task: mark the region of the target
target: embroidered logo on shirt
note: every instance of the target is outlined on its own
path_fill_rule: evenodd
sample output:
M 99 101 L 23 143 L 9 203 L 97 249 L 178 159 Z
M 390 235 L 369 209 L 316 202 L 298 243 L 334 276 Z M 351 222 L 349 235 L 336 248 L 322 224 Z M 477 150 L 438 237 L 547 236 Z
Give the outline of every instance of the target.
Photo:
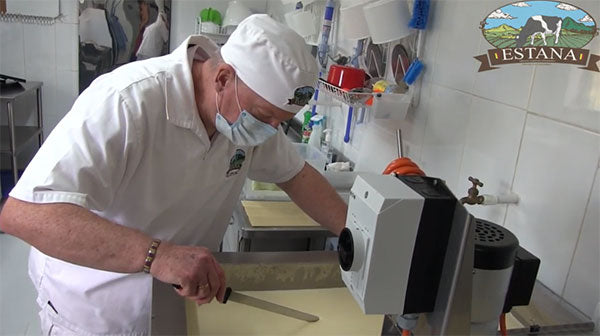
M 309 102 L 313 95 L 315 91 L 316 90 L 312 87 L 308 86 L 304 86 L 304 87 L 297 88 L 294 93 L 294 97 L 290 99 L 288 99 L 288 105 L 293 105 L 291 104 L 302 106 L 306 105 Z
M 241 169 L 246 156 L 244 150 L 240 149 L 236 149 L 235 153 L 231 158 L 229 164 L 229 168 L 227 172 L 226 173 L 226 177 L 229 177 L 237 174 Z

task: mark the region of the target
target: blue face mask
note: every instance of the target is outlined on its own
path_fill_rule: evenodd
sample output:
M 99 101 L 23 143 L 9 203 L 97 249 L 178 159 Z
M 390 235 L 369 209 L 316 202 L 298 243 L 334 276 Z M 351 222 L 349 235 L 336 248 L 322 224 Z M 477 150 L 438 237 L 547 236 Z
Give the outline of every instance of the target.
M 240 110 L 240 114 L 237 120 L 231 125 L 220 113 L 218 103 L 218 93 L 216 93 L 217 111 L 215 123 L 216 129 L 233 143 L 239 146 L 255 146 L 264 142 L 277 133 L 277 129 L 268 124 L 257 119 L 247 111 L 242 109 L 239 100 L 237 90 L 237 75 L 235 78 L 235 90 L 237 103 Z

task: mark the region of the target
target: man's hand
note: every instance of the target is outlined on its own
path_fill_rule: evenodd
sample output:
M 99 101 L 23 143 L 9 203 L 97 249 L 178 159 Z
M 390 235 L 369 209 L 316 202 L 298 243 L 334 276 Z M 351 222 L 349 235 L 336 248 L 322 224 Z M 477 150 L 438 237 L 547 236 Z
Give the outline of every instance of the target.
M 179 295 L 192 299 L 199 305 L 211 302 L 215 295 L 220 302 L 223 301 L 226 288 L 225 275 L 223 270 L 209 250 L 203 247 L 173 245 L 163 241 L 157 250 L 156 256 L 151 266 L 150 273 L 157 279 L 166 283 L 174 284 L 179 286 L 176 290 Z

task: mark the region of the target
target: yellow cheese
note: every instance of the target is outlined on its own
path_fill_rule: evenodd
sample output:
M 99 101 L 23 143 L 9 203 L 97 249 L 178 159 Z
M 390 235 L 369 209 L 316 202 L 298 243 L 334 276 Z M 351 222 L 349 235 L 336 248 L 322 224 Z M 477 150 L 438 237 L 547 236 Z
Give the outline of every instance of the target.
M 198 306 L 190 300 L 186 300 L 187 329 L 189 335 L 308 335 L 312 336 L 325 335 L 380 335 L 383 322 L 383 315 L 365 315 L 349 292 L 346 288 L 332 288 L 326 289 L 288 290 L 282 291 L 250 291 L 242 293 L 318 316 L 320 320 L 316 322 L 307 322 L 284 316 L 231 301 L 225 304 L 220 304 L 215 300 L 210 304 Z
M 283 201 L 279 202 L 275 201 L 242 201 L 242 204 L 248 217 L 251 226 L 256 227 L 275 227 L 314 226 L 319 226 L 313 220 L 298 207 L 295 203 Z

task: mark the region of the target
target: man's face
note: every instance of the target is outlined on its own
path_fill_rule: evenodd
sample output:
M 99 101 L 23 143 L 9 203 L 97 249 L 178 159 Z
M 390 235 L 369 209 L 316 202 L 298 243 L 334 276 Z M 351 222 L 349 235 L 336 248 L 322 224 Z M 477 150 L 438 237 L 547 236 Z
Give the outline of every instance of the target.
M 295 114 L 276 107 L 261 97 L 248 87 L 238 78 L 237 81 L 238 88 L 239 108 L 237 104 L 235 93 L 235 83 L 226 89 L 227 93 L 224 94 L 225 100 L 221 103 L 220 112 L 230 124 L 234 123 L 241 113 L 240 108 L 246 110 L 257 119 L 276 128 L 278 127 L 281 122 L 289 120 L 293 118 Z

